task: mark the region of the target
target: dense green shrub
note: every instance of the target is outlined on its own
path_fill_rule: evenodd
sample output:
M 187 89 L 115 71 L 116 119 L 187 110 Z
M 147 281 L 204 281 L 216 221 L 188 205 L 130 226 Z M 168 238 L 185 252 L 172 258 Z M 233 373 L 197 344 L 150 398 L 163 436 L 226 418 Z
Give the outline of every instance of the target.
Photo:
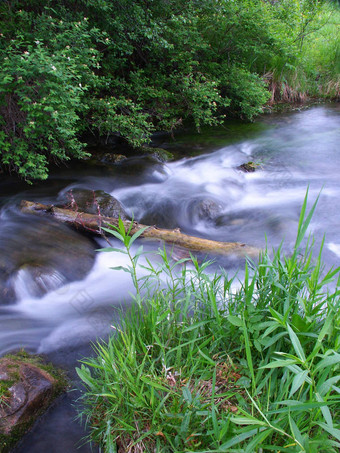
M 64 160 L 70 157 L 84 157 L 83 145 L 76 136 L 83 128 L 80 116 L 87 108 L 85 100 L 87 92 L 92 88 L 95 78 L 92 71 L 97 65 L 98 52 L 91 45 L 91 34 L 86 20 L 66 24 L 46 15 L 38 18 L 40 27 L 28 41 L 24 32 L 20 29 L 20 36 L 4 44 L 5 37 L 2 38 L 0 77 L 0 138 L 1 160 L 9 169 L 28 179 L 34 178 L 45 179 L 47 175 L 47 161 L 52 160 Z M 32 15 L 18 11 L 16 17 L 20 24 L 26 24 L 33 20 Z
M 257 0 L 244 0 L 233 2 L 225 0 L 154 1 L 134 0 L 103 1 L 99 0 L 64 0 L 60 2 L 33 0 L 8 0 L 0 2 L 0 140 L 1 166 L 29 179 L 46 178 L 48 161 L 86 156 L 80 136 L 87 131 L 102 135 L 119 134 L 135 147 L 147 142 L 153 130 L 172 130 L 188 120 L 197 126 L 217 124 L 230 115 L 251 119 L 260 112 L 269 97 L 267 88 L 262 80 L 264 74 L 280 88 L 295 84 L 297 90 L 304 89 L 295 81 L 302 79 L 315 88 L 309 92 L 334 96 L 339 88 L 335 78 L 337 64 L 331 65 L 330 59 L 339 57 L 336 24 L 330 26 L 330 14 L 335 10 L 323 2 L 315 0 L 287 0 L 276 2 Z M 331 34 L 330 45 L 321 34 L 325 26 Z M 316 35 L 323 38 L 312 49 L 310 45 Z M 323 48 L 331 52 L 329 57 L 324 56 Z

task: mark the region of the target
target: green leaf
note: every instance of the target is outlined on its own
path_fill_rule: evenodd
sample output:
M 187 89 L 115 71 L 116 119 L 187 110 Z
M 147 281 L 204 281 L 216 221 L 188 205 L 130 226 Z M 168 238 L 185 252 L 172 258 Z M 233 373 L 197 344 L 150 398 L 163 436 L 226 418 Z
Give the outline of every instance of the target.
M 332 354 L 334 355 L 328 356 L 319 362 L 315 368 L 315 372 L 317 372 L 329 366 L 332 366 L 337 364 L 340 363 L 340 355 L 336 353 Z
M 110 267 L 110 269 L 118 271 L 123 271 L 127 273 L 131 273 L 131 270 L 129 268 L 122 266 L 117 266 L 113 267 Z
M 328 407 L 329 406 L 321 406 L 321 410 L 326 422 L 328 426 L 332 428 L 333 427 L 333 423 L 332 416 Z M 320 394 L 316 392 L 315 395 L 318 402 L 324 402 L 324 401 Z
M 208 362 L 212 365 L 215 366 L 216 366 L 216 363 L 209 357 L 205 354 L 199 349 L 198 351 L 201 356 Z
M 307 362 L 306 361 L 306 358 L 302 347 L 300 342 L 297 336 L 288 323 L 287 325 L 287 329 L 295 351 L 298 356 L 303 363 Z
M 305 216 L 307 204 L 309 190 L 308 186 L 306 193 L 303 204 L 301 209 L 299 221 L 298 230 L 297 236 L 294 248 L 294 254 L 297 254 L 298 250 L 298 248 L 300 245 L 302 241 L 305 236 L 307 229 L 310 223 L 318 202 L 320 195 L 321 194 L 319 194 L 310 211 L 305 221 Z
M 245 447 L 244 453 L 253 453 L 258 450 L 256 449 L 260 446 L 261 446 L 264 441 L 269 435 L 273 433 L 274 430 L 272 428 L 268 428 L 263 431 L 258 433 Z
M 328 379 L 320 385 L 317 386 L 317 388 L 321 396 L 323 396 L 327 393 L 328 393 L 331 388 L 339 393 L 339 389 L 337 390 L 332 386 L 335 384 L 340 380 L 340 375 L 336 375 L 338 376 L 334 376 Z
M 266 429 L 265 427 L 262 427 L 254 429 L 249 429 L 249 427 L 248 427 L 244 430 L 239 434 L 238 434 L 222 445 L 219 449 L 220 452 L 226 452 L 232 447 L 240 443 Z
M 92 387 L 92 383 L 93 384 L 91 375 L 89 369 L 85 367 L 82 364 L 81 368 L 76 367 L 76 371 L 81 380 L 90 387 Z
M 252 385 L 254 391 L 256 383 L 253 362 L 250 344 L 247 327 L 245 321 L 244 317 L 243 320 L 243 332 L 245 340 L 245 345 L 247 362 L 249 367 L 252 379 Z
M 330 434 L 339 441 L 340 441 L 340 430 L 336 428 L 330 426 L 322 422 L 317 422 L 317 424 Z
M 243 322 L 241 318 L 238 317 L 233 315 L 229 315 L 227 318 L 230 323 L 234 325 L 234 326 L 241 327 L 243 326 Z
M 117 238 L 117 239 L 123 243 L 124 243 L 124 238 L 119 232 L 112 229 L 107 228 L 103 227 L 101 229 L 112 235 Z
M 210 323 L 210 320 L 204 320 L 206 321 L 201 321 L 197 323 L 191 325 L 183 330 L 183 332 L 190 332 L 190 331 L 198 329 L 200 327 Z
M 116 252 L 124 254 L 128 254 L 127 253 L 124 249 L 120 249 L 112 247 L 109 247 L 105 248 L 98 249 L 95 251 L 102 252 Z
M 269 369 L 274 368 L 285 367 L 289 365 L 292 365 L 297 363 L 297 360 L 292 359 L 288 359 L 286 360 L 277 360 L 261 367 L 258 368 L 261 369 Z
M 183 386 L 182 392 L 184 400 L 189 404 L 193 403 L 192 402 L 192 395 L 190 390 L 186 385 L 184 388 Z
M 299 401 L 293 400 L 288 400 L 286 401 L 280 401 L 276 403 L 279 405 L 287 405 L 287 407 L 267 412 L 268 415 L 280 413 L 286 413 L 290 411 L 292 412 L 296 411 L 299 412 L 310 411 L 310 409 L 316 408 L 320 408 L 324 406 L 336 404 L 339 404 L 340 402 L 339 400 L 335 400 L 326 402 L 316 402 L 300 403 Z
M 172 390 L 160 384 L 156 381 L 150 379 L 146 376 L 141 376 L 141 380 L 152 387 L 156 389 L 164 391 L 169 392 Z
M 295 440 L 303 450 L 304 452 L 305 450 L 303 446 L 303 438 L 301 433 L 298 427 L 293 419 L 289 413 L 289 423 Z
M 231 417 L 230 421 L 236 424 L 241 425 L 249 425 L 268 426 L 267 423 L 255 418 L 256 417 Z
M 132 245 L 132 243 L 146 231 L 149 227 L 148 226 L 143 228 L 142 228 L 135 233 L 134 234 L 131 238 L 130 241 L 130 245 Z
M 308 370 L 305 370 L 301 372 L 297 374 L 296 374 L 293 380 L 291 390 L 289 396 L 290 397 L 295 394 L 295 393 L 306 381 L 306 379 L 308 375 Z

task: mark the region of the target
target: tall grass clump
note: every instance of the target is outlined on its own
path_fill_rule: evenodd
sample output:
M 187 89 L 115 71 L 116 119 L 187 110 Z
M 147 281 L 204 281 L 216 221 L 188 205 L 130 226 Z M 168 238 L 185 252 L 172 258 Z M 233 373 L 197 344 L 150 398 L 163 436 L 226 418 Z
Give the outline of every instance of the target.
M 258 263 L 247 261 L 243 280 L 236 285 L 236 278 L 229 278 L 223 270 L 214 274 L 208 272 L 209 262 L 199 263 L 195 258 L 174 262 L 164 249 L 158 251 L 159 266 L 148 258 L 143 266 L 147 276 L 138 278 L 138 261 L 143 249 L 132 255 L 131 247 L 137 236 L 130 237 L 121 223 L 119 230 L 108 230 L 125 244 L 125 251 L 131 258 L 131 266 L 124 269 L 131 273 L 136 289 L 135 300 L 128 312 L 122 312 L 120 323 L 113 326 L 114 334 L 105 342 L 98 342 L 94 347 L 95 357 L 83 360 L 77 372 L 85 385 L 82 413 L 90 429 L 90 439 L 107 452 L 247 452 L 283 451 L 288 453 L 309 452 L 338 452 L 340 445 L 340 372 L 339 269 L 324 270 L 321 260 L 321 250 L 315 258 L 312 241 L 308 241 L 302 253 L 301 246 L 313 211 L 306 213 L 307 196 L 302 208 L 295 247 L 291 256 L 284 256 L 280 247 L 271 257 L 267 250 L 260 254 Z

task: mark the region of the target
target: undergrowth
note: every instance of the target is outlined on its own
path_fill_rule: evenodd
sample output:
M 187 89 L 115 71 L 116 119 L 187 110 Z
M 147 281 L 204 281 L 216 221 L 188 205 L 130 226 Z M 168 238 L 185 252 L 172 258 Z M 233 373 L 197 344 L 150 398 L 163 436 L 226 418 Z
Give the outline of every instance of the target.
M 122 313 L 120 323 L 113 326 L 115 332 L 107 342 L 99 342 L 94 346 L 96 357 L 83 360 L 77 371 L 86 388 L 82 398 L 84 406 L 82 414 L 90 428 L 90 440 L 100 445 L 105 452 L 248 452 L 283 451 L 288 453 L 307 452 L 338 452 L 340 444 L 339 366 L 340 362 L 339 269 L 324 270 L 321 260 L 321 252 L 314 258 L 312 241 L 308 241 L 302 254 L 301 246 L 315 206 L 306 214 L 307 195 L 302 208 L 295 247 L 291 256 L 284 256 L 280 247 L 271 258 L 267 250 L 261 253 L 258 263 L 247 261 L 244 278 L 235 290 L 236 277 L 231 278 L 222 270 L 214 275 L 208 272 L 210 261 L 199 264 L 195 258 L 174 262 L 164 249 L 157 252 L 161 262 L 158 266 L 146 257 L 146 264 L 140 265 L 148 275 L 138 278 L 138 261 L 143 252 L 141 246 L 134 255 L 130 249 L 139 234 L 130 237 L 121 222 L 119 229 L 107 229 L 126 246 L 124 252 L 130 256 L 132 264 L 123 270 L 131 273 L 137 294 L 129 311 Z M 335 289 L 328 289 L 333 280 Z
M 281 101 L 289 103 L 302 103 L 310 98 L 339 99 L 340 89 L 340 5 L 329 2 L 306 2 L 299 0 L 293 5 L 283 1 L 278 9 L 281 13 L 283 21 L 287 20 L 287 29 L 291 29 L 292 44 L 296 46 L 295 52 L 290 60 L 277 54 L 269 65 L 270 69 L 264 76 L 271 93 L 270 103 Z M 285 19 L 285 7 L 289 8 L 290 12 Z M 307 5 L 311 5 L 309 11 L 305 10 Z

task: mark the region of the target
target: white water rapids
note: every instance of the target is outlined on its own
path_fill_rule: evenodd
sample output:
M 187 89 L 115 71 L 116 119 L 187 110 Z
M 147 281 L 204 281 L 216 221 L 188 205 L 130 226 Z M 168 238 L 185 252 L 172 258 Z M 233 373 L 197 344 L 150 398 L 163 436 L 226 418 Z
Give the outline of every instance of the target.
M 27 257 L 34 246 L 43 256 L 46 249 L 39 250 L 40 219 L 32 220 L 18 212 L 17 201 L 24 198 L 53 203 L 60 194 L 72 188 L 103 189 L 118 199 L 130 215 L 142 223 L 180 229 L 185 233 L 223 241 L 238 241 L 264 248 L 267 239 L 269 248 L 276 247 L 285 239 L 285 247 L 288 252 L 294 242 L 301 205 L 309 185 L 309 208 L 321 192 L 319 202 L 308 232 L 314 234 L 317 247 L 326 233 L 324 256 L 327 267 L 340 265 L 340 105 L 316 106 L 304 111 L 267 117 L 258 120 L 259 130 L 244 126 L 245 137 L 239 134 L 235 138 L 232 128 L 219 130 L 218 145 L 214 146 L 214 131 L 188 139 L 183 133 L 169 146 L 195 155 L 164 164 L 153 162 L 145 158 L 129 159 L 120 165 L 109 169 L 89 167 L 78 172 L 73 168 L 52 176 L 49 182 L 36 187 L 13 190 L 13 185 L 2 186 L 3 209 L 0 213 L 0 252 L 5 264 L 15 250 L 23 251 Z M 112 319 L 118 314 L 115 308 L 129 303 L 133 287 L 129 274 L 109 268 L 127 264 L 126 254 L 97 252 L 93 266 L 84 277 L 75 279 L 71 265 L 65 272 L 60 255 L 66 254 L 76 237 L 63 228 L 64 239 L 56 244 L 54 233 L 50 238 L 50 247 L 60 247 L 59 259 L 39 268 L 39 278 L 34 278 L 34 263 L 26 262 L 18 269 L 14 269 L 9 278 L 16 295 L 10 303 L 0 303 L 0 354 L 23 347 L 35 352 L 52 354 L 77 348 L 97 338 L 104 338 L 111 330 Z M 257 163 L 259 168 L 253 173 L 244 173 L 236 167 L 249 161 Z M 221 266 L 231 266 L 230 272 L 234 272 L 236 264 L 220 261 Z M 99 242 L 93 248 L 106 246 L 105 241 Z M 0 276 L 8 271 L 0 265 Z M 37 445 L 29 451 L 39 452 Z M 29 225 L 31 236 L 26 236 Z

